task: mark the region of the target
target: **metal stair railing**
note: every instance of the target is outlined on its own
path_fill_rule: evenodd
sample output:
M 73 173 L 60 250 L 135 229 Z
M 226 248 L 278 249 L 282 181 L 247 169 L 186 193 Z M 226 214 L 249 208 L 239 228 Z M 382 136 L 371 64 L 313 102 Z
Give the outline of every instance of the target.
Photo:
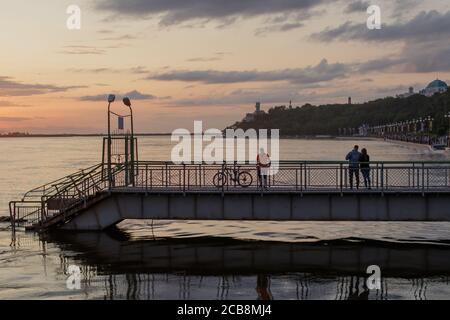
M 49 196 L 59 191 L 57 190 L 65 186 L 70 184 L 72 179 L 76 179 L 83 176 L 87 173 L 95 170 L 102 166 L 102 164 L 98 164 L 93 166 L 92 166 L 69 175 L 58 179 L 38 187 L 31 190 L 24 194 L 22 201 L 39 201 L 44 196 Z
M 14 232 L 16 227 L 28 227 L 38 222 L 41 215 L 42 206 L 42 202 L 30 201 L 13 201 L 9 203 L 10 215 L 11 227 Z
M 69 209 L 82 205 L 86 205 L 89 199 L 93 198 L 100 192 L 108 190 L 110 187 L 106 166 L 99 166 L 92 170 L 86 173 L 82 176 L 77 178 L 71 177 L 71 183 L 66 185 L 50 196 L 46 196 L 42 197 L 42 202 L 43 206 L 42 211 L 42 216 L 39 222 L 41 224 L 47 220 L 66 212 Z M 112 169 L 112 173 L 113 181 L 125 171 L 124 166 L 117 166 Z
M 47 220 L 60 214 L 71 208 L 81 204 L 86 204 L 89 198 L 94 196 L 98 193 L 109 189 L 110 185 L 108 179 L 107 169 L 105 165 L 99 164 L 77 172 L 34 189 L 26 193 L 21 201 L 13 201 L 9 203 L 11 225 L 13 230 L 17 227 L 31 227 L 42 224 Z M 123 166 L 118 165 L 113 168 L 113 179 L 117 180 L 125 169 Z

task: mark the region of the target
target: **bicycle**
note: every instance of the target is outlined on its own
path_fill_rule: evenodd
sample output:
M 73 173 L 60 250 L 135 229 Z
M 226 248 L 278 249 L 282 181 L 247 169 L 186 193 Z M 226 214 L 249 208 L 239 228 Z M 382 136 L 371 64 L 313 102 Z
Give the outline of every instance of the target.
M 213 178 L 213 183 L 217 188 L 221 188 L 227 184 L 229 180 L 236 183 L 240 186 L 244 188 L 248 187 L 252 184 L 253 180 L 252 175 L 248 171 L 244 171 L 240 172 L 239 168 L 237 169 L 232 169 L 224 165 L 221 172 L 220 170 Z

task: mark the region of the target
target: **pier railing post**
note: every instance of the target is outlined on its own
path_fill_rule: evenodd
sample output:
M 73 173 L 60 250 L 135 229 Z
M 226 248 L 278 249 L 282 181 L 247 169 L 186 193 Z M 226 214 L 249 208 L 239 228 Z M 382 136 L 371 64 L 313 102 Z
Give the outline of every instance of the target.
M 169 185 L 169 180 L 168 182 L 169 176 L 169 170 L 167 162 L 165 165 L 165 183 L 166 189 Z
M 308 172 L 306 161 L 304 164 L 304 189 L 306 192 L 307 188 L 307 178 Z
M 421 169 L 422 173 L 422 193 L 424 197 L 425 194 L 425 164 L 426 163 L 422 162 L 422 171 Z
M 146 178 L 145 179 L 146 182 L 145 187 L 147 193 L 148 191 L 148 164 L 146 164 L 145 169 L 146 174 L 145 175 Z
M 187 164 L 183 163 L 183 192 L 185 195 L 186 191 L 186 165 Z

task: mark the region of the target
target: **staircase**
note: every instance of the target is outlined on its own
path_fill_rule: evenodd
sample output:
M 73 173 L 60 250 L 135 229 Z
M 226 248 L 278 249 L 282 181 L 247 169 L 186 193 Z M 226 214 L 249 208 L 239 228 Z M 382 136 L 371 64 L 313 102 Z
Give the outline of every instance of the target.
M 83 210 L 93 205 L 109 196 L 109 188 L 111 187 L 109 183 L 107 169 L 105 165 L 99 164 L 57 180 L 43 186 L 34 189 L 26 193 L 21 201 L 13 201 L 9 203 L 11 225 L 14 232 L 17 227 L 23 227 L 27 230 L 44 231 L 65 223 Z M 117 166 L 112 172 L 112 184 L 120 182 L 124 177 L 125 166 Z

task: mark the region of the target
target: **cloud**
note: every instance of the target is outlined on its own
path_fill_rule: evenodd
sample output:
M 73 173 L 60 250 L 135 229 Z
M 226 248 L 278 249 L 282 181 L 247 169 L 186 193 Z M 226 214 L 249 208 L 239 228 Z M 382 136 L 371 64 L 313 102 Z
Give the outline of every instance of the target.
M 31 120 L 31 118 L 21 117 L 14 117 L 0 116 L 0 121 L 3 122 L 19 122 Z
M 364 101 L 369 96 L 375 98 L 380 96 L 380 94 L 387 94 L 391 95 L 405 91 L 408 87 L 396 87 L 398 88 L 386 87 L 381 88 L 373 86 L 366 88 L 360 88 L 356 89 L 345 85 L 335 88 L 331 91 L 327 88 L 315 88 L 321 90 L 299 90 L 296 86 L 274 87 L 269 87 L 254 89 L 240 89 L 225 93 L 216 93 L 199 97 L 174 100 L 170 106 L 177 107 L 235 107 L 243 105 L 253 105 L 257 100 L 264 105 L 288 105 L 290 100 L 294 106 L 299 106 L 308 103 L 319 105 L 319 104 L 336 103 L 347 103 L 347 99 L 350 95 L 356 101 L 357 99 Z
M 65 69 L 69 72 L 78 73 L 93 73 L 97 74 L 104 73 L 122 73 L 143 74 L 147 74 L 150 72 L 149 71 L 146 67 L 142 66 L 134 66 L 136 67 L 124 68 L 112 68 L 108 67 L 88 68 L 73 68 Z
M 2 100 L 4 101 L 0 101 L 0 107 L 28 107 L 31 105 L 27 105 L 19 104 L 9 101 L 6 101 Z
M 65 46 L 63 47 L 64 49 L 58 52 L 62 54 L 77 55 L 101 55 L 106 53 L 106 51 L 102 49 L 96 47 L 90 46 Z
M 396 67 L 396 71 L 401 72 L 416 72 L 421 73 L 450 71 L 450 48 L 447 41 L 450 37 L 450 10 L 444 13 L 440 13 L 436 11 L 420 12 L 408 21 L 395 23 L 388 25 L 384 25 L 381 30 L 370 30 L 364 25 L 357 25 L 350 22 L 347 22 L 335 28 L 328 28 L 311 36 L 314 39 L 325 42 L 334 41 L 350 41 L 350 40 L 373 43 L 382 42 L 403 42 L 403 47 L 399 53 L 388 58 L 382 58 L 367 62 L 360 66 L 360 71 L 363 72 L 373 71 Z
M 432 72 L 450 72 L 450 48 L 447 42 L 442 42 L 430 40 L 431 41 L 419 42 L 415 42 L 407 43 L 404 48 L 402 54 L 406 62 L 405 72 L 429 73 Z
M 395 1 L 394 2 L 394 7 L 392 11 L 392 17 L 398 19 L 400 19 L 414 9 L 420 5 L 425 1 L 423 0 L 397 0 Z
M 149 94 L 143 94 L 136 90 L 131 91 L 123 95 L 135 100 L 149 100 L 156 99 L 156 96 Z
M 366 12 L 367 8 L 372 4 L 368 1 L 367 1 L 357 0 L 359 1 L 355 1 L 349 4 L 348 5 L 344 10 L 345 13 L 364 12 Z
M 221 0 L 190 0 L 192 1 L 180 0 L 165 1 L 159 0 L 135 0 L 131 1 L 113 0 L 98 0 L 96 6 L 98 10 L 109 12 L 115 14 L 137 17 L 160 16 L 160 25 L 165 26 L 175 25 L 192 20 L 215 20 L 226 21 L 231 24 L 235 17 L 250 17 L 283 13 L 306 11 L 321 4 L 334 1 L 328 0 L 230 0 L 225 1 Z
M 61 86 L 42 84 L 29 84 L 16 81 L 11 79 L 10 77 L 0 76 L 0 95 L 7 96 L 28 96 L 59 92 L 64 92 L 72 89 L 81 88 L 85 86 Z
M 188 62 L 204 62 L 219 61 L 223 59 L 226 55 L 230 55 L 232 53 L 228 52 L 215 52 L 212 56 L 206 57 L 198 57 L 192 58 L 185 60 Z
M 265 34 L 277 32 L 287 32 L 299 29 L 305 27 L 305 22 L 313 17 L 317 17 L 324 14 L 326 10 L 310 10 L 298 12 L 289 12 L 267 17 L 265 20 L 264 26 L 256 29 L 255 34 L 257 36 L 265 35 Z
M 128 97 L 132 100 L 152 100 L 157 98 L 156 96 L 149 94 L 144 94 L 136 90 L 123 94 L 121 94 L 117 95 L 117 98 L 124 97 Z M 109 94 L 98 94 L 100 95 L 84 96 L 80 97 L 79 100 L 84 101 L 92 101 L 96 102 L 101 101 L 107 101 L 107 98 Z
M 125 34 L 125 35 L 109 37 L 100 39 L 100 40 L 107 41 L 118 41 L 129 40 L 133 40 L 137 39 L 137 36 L 132 35 L 128 34 Z
M 223 84 L 230 83 L 253 82 L 287 81 L 298 84 L 306 84 L 333 80 L 333 79 L 345 77 L 350 70 L 350 66 L 339 63 L 329 64 L 327 60 L 323 59 L 320 63 L 314 66 L 309 66 L 305 68 L 290 69 L 267 71 L 228 71 L 206 70 L 177 70 L 151 75 L 147 79 L 151 80 L 168 81 L 199 82 L 209 84 Z
M 300 22 L 294 22 L 290 23 L 285 23 L 273 25 L 265 27 L 259 28 L 255 31 L 255 35 L 260 35 L 275 32 L 285 32 L 297 29 L 304 27 L 304 24 Z
M 408 21 L 394 24 L 384 24 L 380 30 L 369 30 L 365 24 L 355 24 L 351 22 L 347 22 L 335 28 L 328 28 L 318 33 L 313 34 L 310 38 L 320 41 L 325 42 L 342 40 L 343 41 L 355 40 L 364 41 L 376 41 L 381 42 L 405 40 L 406 41 L 423 41 L 429 39 L 448 41 L 450 34 L 450 11 L 442 14 L 434 10 L 427 12 L 423 11 L 417 15 L 412 19 Z
M 100 34 L 112 34 L 115 32 L 112 30 L 106 29 L 103 29 L 96 31 Z
M 229 106 L 246 105 L 244 104 L 253 105 L 257 100 L 267 104 L 288 103 L 290 100 L 295 101 L 299 101 L 307 99 L 307 96 L 300 94 L 298 90 L 290 87 L 286 88 L 277 87 L 275 88 L 249 89 L 243 89 L 235 90 L 229 93 L 217 94 L 192 98 L 174 100 L 172 103 L 176 106 L 184 107 L 203 106 Z
M 367 61 L 363 63 L 357 64 L 355 66 L 358 72 L 363 73 L 371 72 L 376 71 L 384 71 L 387 69 L 401 65 L 406 63 L 406 60 L 403 58 L 398 58 L 382 57 L 384 58 L 380 58 Z
M 217 57 L 200 57 L 192 58 L 185 60 L 188 62 L 206 62 L 219 61 L 223 58 L 215 56 Z

